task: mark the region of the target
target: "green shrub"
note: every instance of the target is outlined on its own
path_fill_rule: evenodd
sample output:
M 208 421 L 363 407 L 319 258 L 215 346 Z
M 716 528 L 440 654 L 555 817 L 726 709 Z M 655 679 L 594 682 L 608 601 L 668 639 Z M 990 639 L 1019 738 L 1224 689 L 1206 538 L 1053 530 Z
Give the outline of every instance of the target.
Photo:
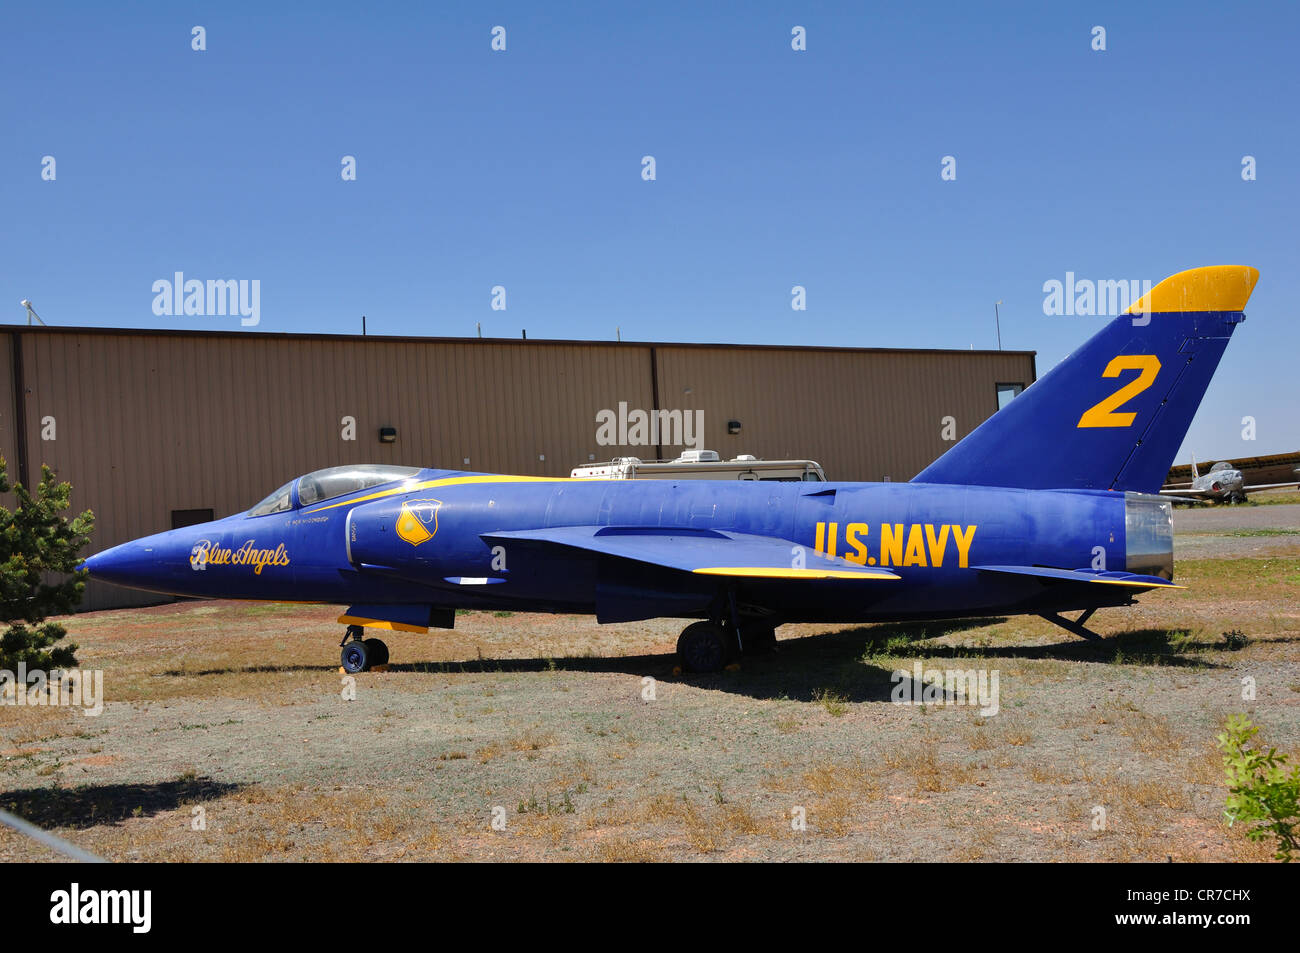
M 1288 768 L 1286 755 L 1279 755 L 1275 749 L 1258 747 L 1254 741 L 1259 729 L 1244 715 L 1233 715 L 1225 722 L 1225 729 L 1218 737 L 1218 745 L 1223 754 L 1229 793 L 1225 811 L 1231 824 L 1241 823 L 1246 827 L 1246 838 L 1256 841 L 1276 838 L 1275 858 L 1288 863 L 1300 846 L 1297 840 L 1296 826 L 1300 821 L 1300 766 Z
M 1231 651 L 1239 651 L 1249 644 L 1250 640 L 1241 630 L 1235 629 L 1223 633 L 1224 642 L 1227 649 Z
M 0 634 L 0 667 L 14 672 L 20 663 L 30 668 L 47 671 L 76 667 L 75 644 L 56 645 L 67 632 L 57 623 L 44 621 L 48 615 L 69 612 L 82 596 L 86 571 L 76 571 L 80 550 L 88 543 L 95 516 L 88 510 L 68 521 L 62 513 L 70 507 L 71 484 L 57 482 L 53 470 L 42 465 L 42 479 L 34 495 L 20 484 L 8 482 L 6 460 L 0 456 L 0 495 L 12 492 L 17 506 L 12 511 L 0 505 L 0 623 L 10 623 Z

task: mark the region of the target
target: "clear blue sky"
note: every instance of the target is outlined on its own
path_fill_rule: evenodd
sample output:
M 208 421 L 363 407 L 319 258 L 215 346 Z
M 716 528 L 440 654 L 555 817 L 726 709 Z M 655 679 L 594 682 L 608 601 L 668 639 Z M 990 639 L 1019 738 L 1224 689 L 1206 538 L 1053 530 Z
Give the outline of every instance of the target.
M 261 280 L 261 325 L 248 331 L 358 332 L 362 312 L 376 334 L 509 335 L 627 339 L 909 347 L 994 347 L 993 301 L 1001 298 L 1003 346 L 1038 351 L 1040 375 L 1100 326 L 1102 317 L 1045 317 L 1042 284 L 1051 278 L 1152 279 L 1201 264 L 1255 264 L 1262 278 L 1179 460 L 1300 450 L 1299 328 L 1300 170 L 1296 5 L 1170 3 L 862 4 L 527 3 L 315 4 L 281 12 L 264 3 L 5 4 L 0 125 L 0 321 L 22 322 L 24 296 L 50 324 L 238 329 L 237 317 L 155 317 L 151 283 L 172 276 Z M 790 288 L 807 287 L 808 312 L 790 310 Z M 490 310 L 490 288 L 506 286 L 508 311 Z M 490 51 L 490 30 L 506 26 L 507 52 Z M 357 157 L 357 181 L 341 181 L 342 155 Z M 956 156 L 957 180 L 940 181 L 942 156 Z M 190 50 L 193 25 L 207 28 L 207 51 Z M 807 28 L 807 52 L 790 50 L 794 25 Z M 1256 417 L 1258 440 L 1242 442 L 1240 419 Z M 1258 180 L 1242 181 L 1242 156 L 1256 156 Z M 641 180 L 641 158 L 656 157 L 657 181 Z M 1106 27 L 1106 52 L 1090 49 L 1094 25 Z M 56 157 L 56 181 L 41 180 L 44 155 Z

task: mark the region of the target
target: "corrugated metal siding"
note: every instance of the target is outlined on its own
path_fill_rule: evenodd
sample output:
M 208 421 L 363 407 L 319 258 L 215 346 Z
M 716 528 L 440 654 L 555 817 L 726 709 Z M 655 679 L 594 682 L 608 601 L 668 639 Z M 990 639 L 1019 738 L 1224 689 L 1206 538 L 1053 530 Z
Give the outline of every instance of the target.
M 652 458 L 655 448 L 596 445 L 596 413 L 603 409 L 653 409 L 651 344 L 372 339 L 22 329 L 30 466 L 48 463 L 74 484 L 74 507 L 94 509 L 98 524 L 90 552 L 170 527 L 172 510 L 211 508 L 217 517 L 241 511 L 300 473 L 338 464 L 369 462 L 559 476 L 581 463 L 626 454 Z M 721 452 L 819 459 L 832 479 L 908 479 L 951 445 L 940 440 L 940 419 L 951 413 L 962 436 L 996 409 L 995 381 L 1031 381 L 1031 354 L 872 352 L 657 345 L 661 408 L 704 411 L 704 446 Z M 149 603 L 158 597 L 91 583 L 86 608 Z M 340 439 L 344 415 L 356 419 L 356 441 Z M 41 440 L 41 418 L 55 417 L 56 440 Z M 0 415 L 12 410 L 12 378 L 0 399 Z M 381 426 L 397 427 L 396 444 L 378 442 Z M 729 417 L 743 421 L 742 435 L 725 434 Z M 8 433 L 0 428 L 0 451 L 12 458 Z M 7 349 L 0 349 L 7 376 L 13 367 Z
M 783 349 L 722 349 L 663 346 L 658 349 L 661 406 L 695 408 L 704 410 L 705 446 L 728 457 L 744 452 L 771 459 L 810 457 L 821 462 L 831 480 L 908 480 L 953 445 L 942 439 L 943 418 L 953 416 L 958 440 L 997 410 L 996 383 L 1031 383 L 1033 356 L 1021 353 L 904 352 L 838 351 Z M 740 435 L 727 435 L 727 420 L 738 419 L 743 426 Z

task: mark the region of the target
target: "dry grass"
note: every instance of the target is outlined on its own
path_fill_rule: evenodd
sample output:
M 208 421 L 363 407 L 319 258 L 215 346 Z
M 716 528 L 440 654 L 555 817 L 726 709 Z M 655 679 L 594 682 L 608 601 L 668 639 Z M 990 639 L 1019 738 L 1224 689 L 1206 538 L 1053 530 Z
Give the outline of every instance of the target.
M 834 717 L 842 717 L 848 712 L 849 708 L 847 697 L 840 691 L 824 688 L 818 690 L 814 695 L 813 700 L 818 704 L 829 714 Z
M 810 821 L 820 829 L 841 837 L 848 833 L 856 816 L 857 802 L 847 794 L 835 794 L 820 800 L 815 804 L 810 812 Z
M 975 769 L 968 765 L 962 765 L 940 758 L 933 745 L 922 745 L 916 753 L 902 762 L 902 767 L 911 777 L 917 794 L 934 794 L 952 790 L 970 781 L 974 775 Z
M 536 752 L 555 744 L 555 736 L 552 732 L 530 729 L 524 733 L 510 740 L 508 744 L 511 750 L 519 752 Z
M 856 761 L 851 764 L 842 764 L 831 762 L 821 762 L 803 774 L 802 779 L 803 787 L 818 796 L 843 793 L 854 793 L 867 796 L 874 796 L 878 790 L 870 767 L 862 761 Z
M 802 726 L 802 722 L 795 716 L 780 716 L 776 721 L 777 730 L 782 734 L 786 735 L 793 734 L 799 730 Z
M 728 804 L 722 807 L 722 817 L 728 830 L 741 835 L 756 835 L 764 832 L 764 828 L 750 810 L 742 804 Z
M 1026 772 L 1030 779 L 1036 784 L 1066 785 L 1072 783 L 1073 779 L 1070 775 L 1048 765 L 1034 761 L 1027 767 Z
M 993 733 L 987 726 L 982 723 L 966 731 L 967 745 L 970 751 L 981 751 L 992 750 L 998 746 L 998 742 Z
M 1172 757 L 1180 751 L 1180 741 L 1167 718 L 1135 710 L 1120 719 L 1120 729 L 1133 740 L 1138 751 L 1159 757 Z
M 486 764 L 491 761 L 500 756 L 506 751 L 505 746 L 498 742 L 494 742 L 476 749 L 475 758 L 480 764 Z
M 626 837 L 614 836 L 600 839 L 591 851 L 591 859 L 603 863 L 651 863 L 668 859 L 649 841 L 635 841 Z

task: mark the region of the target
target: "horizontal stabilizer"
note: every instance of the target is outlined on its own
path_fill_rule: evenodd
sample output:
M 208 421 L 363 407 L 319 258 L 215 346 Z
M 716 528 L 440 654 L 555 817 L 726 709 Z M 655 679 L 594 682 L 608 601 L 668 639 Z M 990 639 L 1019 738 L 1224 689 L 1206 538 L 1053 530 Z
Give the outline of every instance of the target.
M 527 542 L 571 548 L 697 574 L 706 575 L 799 581 L 828 579 L 895 580 L 900 577 L 887 570 L 862 566 L 839 557 L 829 557 L 785 539 L 707 529 L 672 529 L 656 527 L 591 526 L 587 525 L 482 534 L 482 538 L 489 543 Z
M 1039 577 L 1048 580 L 1124 586 L 1143 589 L 1159 588 L 1170 589 L 1183 589 L 1187 587 L 1176 585 L 1161 577 L 1116 571 L 1107 572 L 1085 569 L 1070 570 L 1047 567 L 1025 566 L 975 566 L 976 571 L 1014 575 Z

